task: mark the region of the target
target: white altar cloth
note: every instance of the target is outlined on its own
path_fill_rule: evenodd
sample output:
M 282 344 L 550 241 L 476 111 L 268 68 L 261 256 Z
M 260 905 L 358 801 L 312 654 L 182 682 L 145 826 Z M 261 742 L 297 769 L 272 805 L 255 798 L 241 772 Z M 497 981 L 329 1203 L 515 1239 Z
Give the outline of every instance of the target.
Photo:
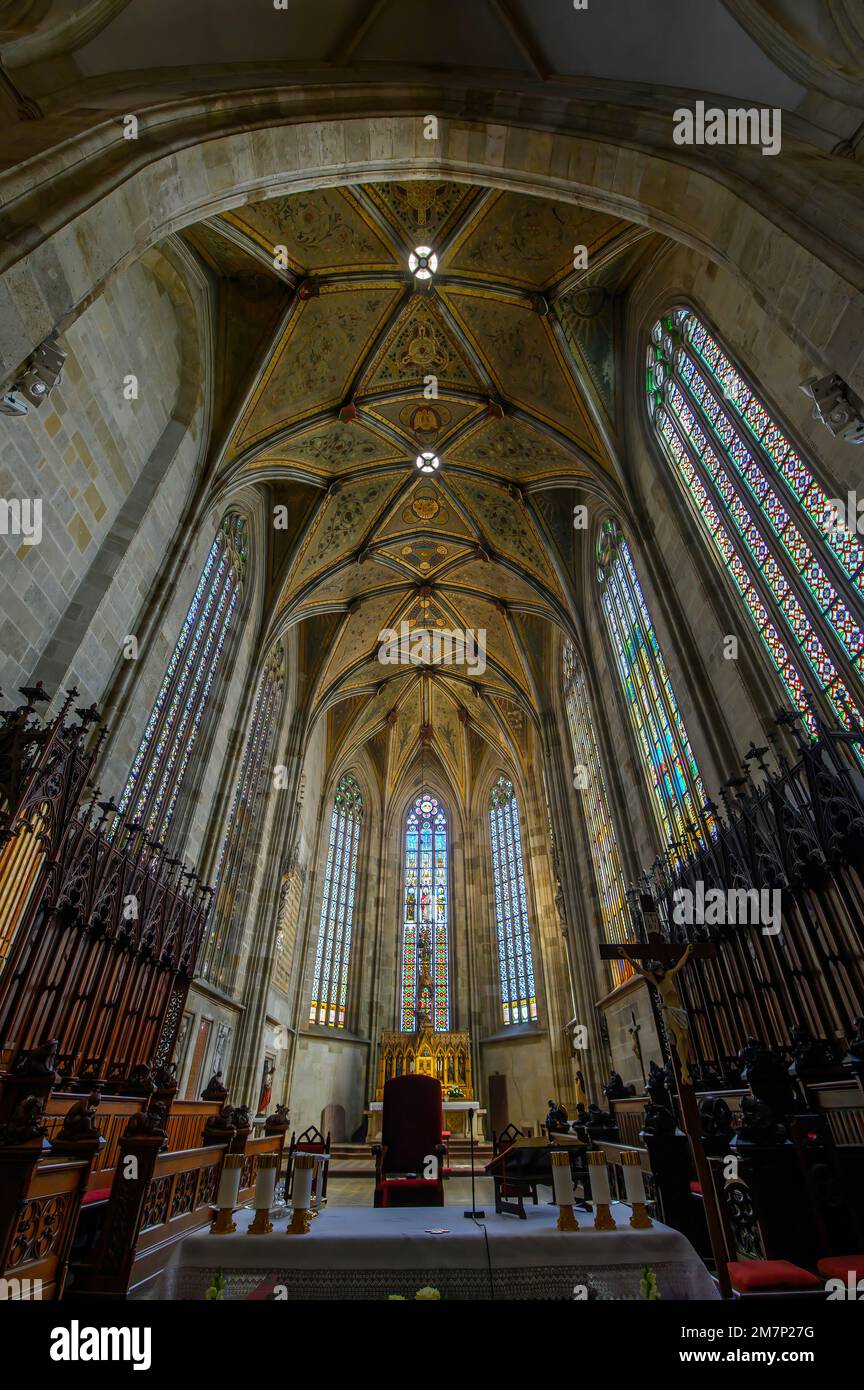
M 304 1236 L 285 1235 L 286 1215 L 278 1217 L 280 1229 L 267 1237 L 244 1234 L 254 1214 L 245 1209 L 236 1213 L 237 1233 L 230 1235 L 191 1234 L 179 1243 L 154 1295 L 159 1299 L 202 1299 L 217 1269 L 226 1277 L 228 1299 L 242 1300 L 268 1284 L 282 1286 L 288 1299 L 376 1299 L 396 1293 L 411 1299 L 419 1288 L 432 1284 L 445 1298 L 472 1299 L 573 1298 L 576 1285 L 592 1285 L 601 1298 L 638 1297 L 641 1266 L 654 1268 L 663 1299 L 713 1299 L 719 1295 L 705 1267 L 684 1235 L 660 1224 L 645 1232 L 629 1228 L 630 1206 L 614 1204 L 612 1210 L 620 1228 L 612 1232 L 594 1232 L 591 1213 L 577 1212 L 579 1233 L 557 1232 L 557 1206 L 528 1207 L 526 1221 L 489 1212 L 483 1222 L 465 1220 L 462 1207 L 375 1209 L 368 1207 L 327 1207 Z

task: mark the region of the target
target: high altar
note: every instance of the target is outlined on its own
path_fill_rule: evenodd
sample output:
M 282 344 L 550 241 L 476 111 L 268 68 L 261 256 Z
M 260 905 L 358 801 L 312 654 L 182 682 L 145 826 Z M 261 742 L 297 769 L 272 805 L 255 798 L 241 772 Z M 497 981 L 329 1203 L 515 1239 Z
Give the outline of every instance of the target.
M 381 1033 L 375 1097 L 369 1108 L 370 1123 L 369 1128 L 370 1138 L 374 1138 L 379 1130 L 384 1084 L 390 1077 L 413 1073 L 437 1077 L 442 1086 L 445 1127 L 455 1135 L 468 1135 L 468 1109 L 474 1110 L 473 1129 L 475 1139 L 483 1139 L 482 1116 L 485 1112 L 478 1110 L 473 1090 L 470 1036 L 467 1032 L 436 1032 L 427 1023 L 414 1033 L 387 1031 Z

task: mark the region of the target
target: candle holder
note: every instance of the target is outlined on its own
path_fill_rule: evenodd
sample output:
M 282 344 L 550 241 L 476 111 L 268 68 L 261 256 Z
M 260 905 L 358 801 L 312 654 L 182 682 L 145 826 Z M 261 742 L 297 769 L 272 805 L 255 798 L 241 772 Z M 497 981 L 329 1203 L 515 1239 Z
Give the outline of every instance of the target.
M 629 1225 L 635 1229 L 649 1229 L 653 1227 L 653 1222 L 647 1212 L 645 1201 L 644 1181 L 640 1154 L 635 1151 L 624 1151 L 621 1155 L 627 1199 L 633 1207 Z
M 578 1232 L 579 1226 L 575 1215 L 573 1203 L 573 1187 L 570 1166 L 570 1157 L 567 1151 L 553 1150 L 551 1154 L 554 1197 L 559 1207 L 557 1231 Z
M 611 1213 L 611 1198 L 605 1153 L 601 1150 L 591 1150 L 586 1155 L 589 1166 L 592 1198 L 595 1210 L 594 1229 L 600 1231 L 616 1230 L 616 1223 Z
M 259 1156 L 256 1180 L 255 1204 L 255 1218 L 249 1229 L 248 1234 L 270 1234 L 273 1228 L 270 1218 L 270 1210 L 274 1196 L 280 1158 L 280 1153 L 264 1153 Z
M 229 1234 L 236 1231 L 236 1224 L 233 1219 L 233 1214 L 238 1198 L 244 1160 L 244 1154 L 229 1154 L 224 1157 L 216 1203 L 218 1210 L 210 1229 L 211 1234 Z
M 292 1189 L 293 1208 L 291 1221 L 285 1233 L 295 1235 L 309 1233 L 312 1218 L 311 1207 L 311 1194 L 314 1160 L 311 1154 L 299 1153 L 295 1155 Z

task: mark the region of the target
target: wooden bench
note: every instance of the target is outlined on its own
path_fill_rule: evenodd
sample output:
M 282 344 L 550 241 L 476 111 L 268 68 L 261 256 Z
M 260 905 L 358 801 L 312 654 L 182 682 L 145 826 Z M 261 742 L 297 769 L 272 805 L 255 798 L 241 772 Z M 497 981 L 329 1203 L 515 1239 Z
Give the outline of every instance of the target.
M 59 1299 L 62 1295 L 81 1201 L 89 1175 L 90 1161 L 85 1159 L 64 1159 L 47 1157 L 32 1164 L 23 1199 L 18 1204 L 15 1221 L 9 1226 L 9 1237 L 0 1253 L 0 1273 L 4 1299 L 27 1301 L 46 1301 Z M 0 1167 L 0 1180 L 8 1175 Z

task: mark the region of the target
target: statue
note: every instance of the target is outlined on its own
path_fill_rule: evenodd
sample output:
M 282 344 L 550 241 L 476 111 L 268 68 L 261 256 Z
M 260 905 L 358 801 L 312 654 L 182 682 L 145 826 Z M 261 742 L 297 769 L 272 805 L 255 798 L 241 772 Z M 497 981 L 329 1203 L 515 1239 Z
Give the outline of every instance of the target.
M 265 1134 L 276 1133 L 280 1132 L 285 1133 L 290 1123 L 288 1106 L 284 1104 L 277 1104 L 274 1112 L 265 1118 Z
M 222 1074 L 221 1070 L 217 1070 L 211 1077 L 205 1088 L 201 1093 L 201 1098 L 205 1100 L 214 1100 L 221 1101 L 227 1098 L 228 1092 L 222 1081 Z
M 56 1069 L 56 1058 L 59 1047 L 59 1040 L 53 1039 L 45 1042 L 34 1048 L 21 1052 L 12 1069 L 13 1075 L 31 1078 L 44 1078 L 50 1081 L 51 1086 L 57 1085 L 61 1079 Z
M 693 1084 L 689 1065 L 694 1059 L 686 1011 L 675 983 L 675 977 L 687 962 L 694 950 L 691 942 L 683 949 L 682 954 L 673 966 L 664 966 L 655 962 L 656 968 L 651 970 L 637 958 L 628 954 L 626 946 L 621 947 L 621 955 L 631 963 L 635 971 L 656 989 L 660 1000 L 662 1015 L 670 1045 L 678 1056 L 681 1081 L 685 1084 Z M 663 944 L 658 932 L 650 932 L 647 943 Z
M 751 1037 L 747 1039 L 739 1055 L 742 1066 L 741 1072 L 744 1083 L 749 1086 L 754 1099 L 762 1103 L 778 1121 L 798 1107 L 798 1096 L 782 1057 L 766 1048 L 757 1040 Z M 755 1122 L 756 1112 L 754 1107 L 750 1107 Z M 746 1105 L 742 1100 L 742 1112 Z
M 47 1126 L 44 1120 L 44 1101 L 32 1095 L 21 1100 L 8 1121 L 0 1127 L 0 1147 L 34 1147 L 38 1143 L 41 1148 L 48 1148 L 47 1136 Z
M 51 1145 L 56 1152 L 96 1151 L 106 1142 L 97 1128 L 96 1115 L 102 1098 L 99 1089 L 94 1089 L 88 1097 L 80 1099 L 66 1113 L 60 1133 Z
M 566 1110 L 558 1103 L 551 1099 L 548 1102 L 548 1111 L 545 1122 L 547 1135 L 554 1133 L 569 1132 L 570 1127 Z
M 787 1053 L 792 1059 L 789 1069 L 789 1075 L 800 1077 L 805 1074 L 836 1072 L 838 1067 L 838 1058 L 833 1044 L 827 1040 L 814 1038 L 807 1026 L 803 1024 L 794 1024 L 791 1029 L 791 1040 Z
M 723 1141 L 727 1141 L 733 1132 L 733 1121 L 732 1112 L 727 1102 L 721 1097 L 714 1096 L 703 1099 L 699 1107 L 699 1112 L 702 1125 L 703 1138 Z
M 168 1148 L 168 1141 L 166 1128 L 168 1108 L 165 1102 L 161 1101 L 151 1100 L 147 1109 L 143 1110 L 132 1115 L 124 1132 L 124 1138 L 161 1138 L 160 1153 Z
M 669 1104 L 659 1104 L 652 1101 L 647 1104 L 645 1110 L 641 1135 L 648 1137 L 665 1137 L 675 1135 L 677 1131 L 677 1124 L 675 1115 Z
M 262 1082 L 257 1114 L 264 1114 L 272 1099 L 272 1086 L 275 1073 L 275 1061 L 269 1057 L 265 1057 L 263 1069 Z
M 153 1074 L 148 1063 L 139 1063 L 132 1067 L 126 1082 L 125 1088 L 128 1094 L 133 1095 L 149 1096 L 153 1094 L 155 1087 Z
M 236 1133 L 235 1116 L 234 1108 L 226 1102 L 216 1115 L 208 1116 L 202 1134 L 202 1146 L 208 1146 L 216 1144 L 227 1143 L 234 1139 Z
M 635 1087 L 631 1084 L 625 1085 L 619 1073 L 613 1069 L 610 1073 L 609 1078 L 603 1088 L 603 1092 L 607 1100 L 620 1099 L 631 1097 L 635 1095 Z
M 864 1018 L 859 1017 L 854 1020 L 848 1040 L 848 1051 L 844 1061 L 844 1065 L 853 1068 L 864 1068 Z
M 646 1083 L 645 1089 L 653 1105 L 668 1105 L 669 1100 L 668 1077 L 665 1067 L 661 1068 L 653 1059 L 649 1065 L 649 1073 Z
M 161 1065 L 155 1067 L 152 1073 L 152 1077 L 156 1092 L 160 1096 L 170 1100 L 177 1094 L 178 1084 L 176 1073 L 177 1069 L 175 1062 L 167 1066 Z
M 251 1120 L 249 1106 L 245 1104 L 242 1104 L 233 1108 L 232 1115 L 233 1124 L 238 1131 L 249 1131 L 251 1128 Z

